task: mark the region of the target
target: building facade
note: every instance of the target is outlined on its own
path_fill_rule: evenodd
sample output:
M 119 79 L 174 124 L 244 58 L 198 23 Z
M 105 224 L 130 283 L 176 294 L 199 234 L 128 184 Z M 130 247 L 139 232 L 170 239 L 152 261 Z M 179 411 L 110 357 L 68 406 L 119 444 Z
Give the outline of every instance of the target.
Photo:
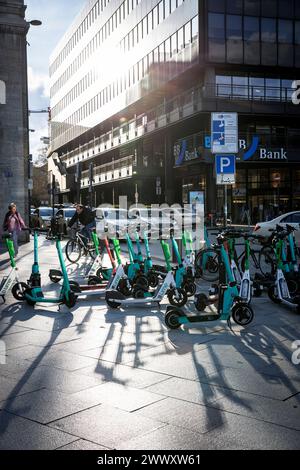
M 224 188 L 216 186 L 214 160 L 210 148 L 210 121 L 212 112 L 239 112 L 240 151 L 238 156 L 236 185 L 229 191 L 230 212 L 234 222 L 241 222 L 250 211 L 252 222 L 275 215 L 280 211 L 300 208 L 300 142 L 299 107 L 292 103 L 292 82 L 298 78 L 300 63 L 300 3 L 293 0 L 109 0 L 89 1 L 53 54 L 50 65 L 52 122 L 51 129 L 51 150 L 67 168 L 66 186 L 61 189 L 61 200 L 75 201 L 80 194 L 82 202 L 90 201 L 92 205 L 118 202 L 118 196 L 127 194 L 131 202 L 154 203 L 173 202 L 188 203 L 196 196 L 204 197 L 207 212 L 223 212 Z
M 24 19 L 26 7 L 23 0 L 0 0 L 0 184 L 1 188 L 0 195 L 0 220 L 2 220 L 9 204 L 15 201 L 21 214 L 27 217 L 28 193 L 28 162 L 29 150 L 28 127 L 28 112 L 26 36 L 28 31 L 28 24 Z

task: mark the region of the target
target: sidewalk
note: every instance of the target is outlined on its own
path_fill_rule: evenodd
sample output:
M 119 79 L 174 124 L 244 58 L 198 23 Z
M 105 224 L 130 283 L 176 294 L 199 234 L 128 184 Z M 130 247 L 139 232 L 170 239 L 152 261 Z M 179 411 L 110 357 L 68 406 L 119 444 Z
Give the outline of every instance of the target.
M 213 323 L 169 332 L 164 325 L 165 301 L 161 309 L 137 309 L 110 311 L 102 300 L 94 297 L 79 301 L 71 312 L 64 308 L 38 306 L 34 309 L 13 299 L 10 295 L 5 305 L 0 307 L 0 450 L 40 449 L 85 450 L 122 449 L 195 450 L 212 449 L 300 449 L 300 366 L 292 363 L 292 343 L 300 338 L 300 322 L 299 315 L 279 305 L 272 304 L 266 296 L 252 300 L 256 319 L 250 327 L 243 329 L 233 326 L 233 334 L 224 323 Z M 57 267 L 58 263 L 54 244 L 40 239 L 40 257 L 43 284 L 46 292 L 58 290 L 58 286 L 51 285 L 48 276 L 49 269 Z M 32 262 L 32 244 L 22 247 L 18 263 L 21 280 L 26 280 L 30 274 Z M 199 291 L 207 291 L 208 285 L 200 282 Z M 1 277 L 8 271 L 1 269 Z M 0 262 L 4 260 L 4 255 L 0 255 Z

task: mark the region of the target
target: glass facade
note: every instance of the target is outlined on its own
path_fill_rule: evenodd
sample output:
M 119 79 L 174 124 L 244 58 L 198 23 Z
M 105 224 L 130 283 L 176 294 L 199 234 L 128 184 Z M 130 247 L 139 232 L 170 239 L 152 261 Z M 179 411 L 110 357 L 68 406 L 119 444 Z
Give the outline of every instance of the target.
M 165 83 L 179 75 L 194 64 L 198 59 L 199 51 L 198 47 L 199 37 L 198 5 L 193 0 L 126 0 L 116 9 L 115 2 L 102 2 L 98 0 L 88 13 L 87 27 L 76 24 L 70 29 L 61 45 L 53 55 L 50 70 L 51 74 L 52 144 L 53 148 L 57 148 L 114 115 Z M 102 15 L 97 14 L 102 5 L 104 9 Z M 77 32 L 83 30 L 82 36 Z
M 292 0 L 285 1 L 277 0 L 262 1 L 258 0 L 224 0 L 216 1 L 210 0 L 208 14 L 208 57 L 210 61 L 215 62 L 270 66 L 295 67 L 300 67 L 300 50 L 299 46 L 300 40 L 300 21 L 299 2 Z

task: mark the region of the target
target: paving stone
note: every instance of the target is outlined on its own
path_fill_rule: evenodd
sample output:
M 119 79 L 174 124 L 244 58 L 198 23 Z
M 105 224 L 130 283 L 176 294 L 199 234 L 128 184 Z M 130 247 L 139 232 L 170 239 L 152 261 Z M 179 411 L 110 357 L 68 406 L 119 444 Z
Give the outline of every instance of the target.
M 5 360 L 5 364 L 1 364 L 0 367 L 0 375 L 9 377 L 18 375 L 21 379 L 24 375 L 25 377 L 27 373 L 31 373 L 32 367 L 30 362 L 24 359 L 18 358 L 11 356 L 6 356 Z
M 76 354 L 69 353 L 61 351 L 53 352 L 48 353 L 40 360 L 39 365 L 49 366 L 69 371 L 74 371 L 84 367 L 88 366 L 94 362 L 92 358 L 86 357 Z
M 39 366 L 33 369 L 26 377 L 26 383 L 37 388 L 46 388 L 49 390 L 56 390 L 65 393 L 74 393 L 91 388 L 103 383 L 103 381 L 99 375 L 91 376 L 81 375 L 80 373 L 76 374 L 72 372 L 54 368 L 49 366 Z M 21 377 L 20 374 L 17 374 L 11 377 L 18 381 Z
M 199 380 L 204 376 L 208 376 L 219 369 L 221 365 L 215 366 L 212 362 L 208 363 L 202 362 L 204 363 L 197 362 L 195 356 L 195 352 L 187 352 L 181 351 L 181 355 L 178 350 L 174 350 L 171 352 L 163 354 L 160 349 L 157 353 L 154 349 L 153 353 L 143 357 L 143 361 L 141 358 L 138 366 L 144 369 L 172 376 L 193 380 Z M 132 362 L 127 365 L 136 365 Z
M 17 326 L 14 324 L 1 324 L 0 322 L 0 339 L 3 339 L 4 336 L 8 336 L 14 334 L 20 333 L 23 332 L 28 331 L 28 328 L 19 326 Z
M 300 394 L 298 399 L 294 398 L 286 401 L 276 400 L 240 392 L 229 392 L 212 405 L 212 406 L 229 412 L 267 422 L 283 426 L 300 431 Z
M 123 442 L 153 431 L 161 426 L 161 424 L 151 419 L 135 415 L 131 413 L 105 405 L 101 405 L 91 409 L 78 413 L 61 420 L 51 423 L 51 426 L 95 443 L 98 443 L 103 446 L 115 449 Z
M 75 374 L 85 375 L 99 380 L 112 382 L 141 389 L 154 384 L 167 380 L 170 376 L 133 367 L 102 361 L 95 361 L 94 365 L 72 372 Z
M 117 450 L 167 450 L 171 451 L 172 450 L 176 451 L 181 450 L 201 450 L 206 448 L 206 439 L 203 435 L 194 433 L 185 429 L 169 425 L 168 425 L 147 434 L 121 443 L 117 446 Z
M 78 438 L 60 431 L 11 414 L 4 411 L 0 411 L 0 450 L 53 450 L 61 446 L 66 445 L 78 439 Z
M 163 423 L 168 424 L 203 434 L 212 429 L 222 424 L 223 419 L 220 411 L 213 408 L 176 399 L 170 398 L 165 398 L 165 399 L 145 407 L 135 412 L 135 414 L 145 416 L 154 419 Z
M 300 381 L 294 384 L 290 381 L 285 381 L 279 377 L 258 373 L 252 369 L 248 368 L 240 369 L 225 368 L 220 370 L 218 374 L 211 374 L 213 375 L 201 379 L 202 383 L 209 383 L 216 386 L 237 391 L 242 391 L 255 394 L 256 395 L 267 397 L 280 400 L 283 400 L 295 393 L 300 392 Z
M 205 449 L 212 450 L 277 450 L 299 450 L 300 432 L 291 430 L 283 427 L 253 419 L 248 418 L 238 415 L 227 413 L 223 413 L 223 425 L 210 431 L 206 435 Z
M 164 397 L 146 390 L 141 390 L 110 382 L 91 388 L 87 391 L 83 391 L 72 394 L 72 399 L 85 400 L 87 397 L 90 404 L 95 405 L 102 404 L 107 404 L 116 408 L 131 412 L 132 412 L 150 404 L 162 400 Z
M 81 439 L 78 440 L 73 442 L 65 446 L 61 447 L 55 450 L 64 451 L 105 451 L 109 449 L 107 448 L 99 445 L 92 442 Z
M 210 404 L 222 397 L 224 392 L 221 388 L 215 387 L 209 384 L 202 383 L 194 381 L 187 380 L 179 378 L 172 378 L 165 381 L 155 385 L 149 387 L 148 386 L 146 390 L 162 395 L 169 397 L 180 399 L 190 402 L 198 404 Z
M 80 411 L 91 407 L 92 405 L 87 393 L 79 398 L 77 398 L 73 395 L 67 394 L 60 392 L 43 389 L 39 391 L 34 392 L 0 403 L 1 408 L 16 415 L 24 417 L 43 424 L 46 424 L 64 417 L 71 415 Z M 101 404 L 99 400 L 97 404 Z
M 37 384 L 32 384 L 28 383 L 24 380 L 18 381 L 10 377 L 0 376 L 0 409 L 2 404 L 1 404 L 4 400 L 25 394 L 33 391 L 40 390 L 42 387 Z

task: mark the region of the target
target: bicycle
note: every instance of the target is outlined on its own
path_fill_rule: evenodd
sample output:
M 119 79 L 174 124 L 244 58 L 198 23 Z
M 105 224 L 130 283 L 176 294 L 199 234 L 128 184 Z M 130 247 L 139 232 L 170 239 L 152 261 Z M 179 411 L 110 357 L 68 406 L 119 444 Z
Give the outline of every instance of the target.
M 250 239 L 260 241 L 260 249 L 255 249 L 251 244 L 250 251 L 250 258 L 256 270 L 259 270 L 264 277 L 273 277 L 276 271 L 276 267 L 274 249 L 269 238 L 264 244 L 263 242 L 263 238 L 257 235 L 249 234 Z M 219 277 L 219 269 L 218 256 L 213 247 L 208 247 L 198 253 L 196 257 L 195 266 L 197 271 L 202 279 L 206 281 L 213 282 L 218 281 Z M 234 259 L 241 274 L 245 271 L 246 257 L 245 246 L 239 256 L 234 248 Z M 240 232 L 242 238 L 244 232 Z M 214 235 L 219 235 L 219 233 L 213 234 Z
M 66 257 L 70 263 L 75 264 L 79 261 L 82 256 L 91 256 L 92 259 L 95 260 L 97 255 L 96 253 L 96 249 L 91 239 L 88 238 L 79 231 L 77 229 L 68 242 L 66 246 Z

